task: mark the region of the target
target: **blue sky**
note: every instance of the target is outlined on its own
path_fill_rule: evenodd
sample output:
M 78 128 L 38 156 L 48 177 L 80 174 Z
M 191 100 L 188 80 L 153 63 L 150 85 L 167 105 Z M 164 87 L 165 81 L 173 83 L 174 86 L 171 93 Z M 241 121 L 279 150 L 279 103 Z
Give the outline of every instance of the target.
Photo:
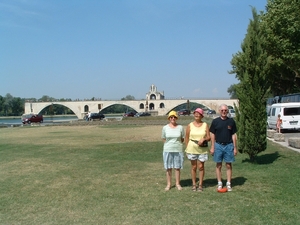
M 93 97 L 110 100 L 115 100 L 131 95 L 138 99 L 143 99 L 153 83 L 159 91 L 164 92 L 166 98 L 229 98 L 227 91 L 229 86 L 238 82 L 234 75 L 228 74 L 231 69 L 231 56 L 241 50 L 240 46 L 245 36 L 249 22 L 252 17 L 251 6 L 255 7 L 258 11 L 265 11 L 266 0 L 124 0 L 0 0 L 0 72 L 1 76 L 0 89 L 0 95 L 4 96 L 8 93 L 15 97 L 28 98 L 40 98 L 44 95 L 56 98 L 89 99 Z

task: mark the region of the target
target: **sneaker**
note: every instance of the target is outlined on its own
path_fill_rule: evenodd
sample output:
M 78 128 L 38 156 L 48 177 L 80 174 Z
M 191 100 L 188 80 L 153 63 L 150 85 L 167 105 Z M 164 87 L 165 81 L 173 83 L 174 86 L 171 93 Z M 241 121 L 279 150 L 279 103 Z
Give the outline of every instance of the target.
M 230 191 L 228 192 L 232 191 L 231 183 L 229 182 L 226 183 L 227 191 Z
M 223 186 L 222 182 L 218 182 L 218 186 L 217 189 L 219 190 L 223 188 Z

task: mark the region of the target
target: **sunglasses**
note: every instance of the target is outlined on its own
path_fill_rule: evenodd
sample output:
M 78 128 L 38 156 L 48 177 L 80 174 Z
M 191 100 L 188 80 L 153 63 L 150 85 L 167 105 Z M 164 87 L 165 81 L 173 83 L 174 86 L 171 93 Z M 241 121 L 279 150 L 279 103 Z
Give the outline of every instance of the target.
M 222 112 L 227 112 L 229 110 L 219 110 Z
M 178 118 L 174 116 L 173 116 L 168 117 L 171 119 L 175 118 L 176 119 Z

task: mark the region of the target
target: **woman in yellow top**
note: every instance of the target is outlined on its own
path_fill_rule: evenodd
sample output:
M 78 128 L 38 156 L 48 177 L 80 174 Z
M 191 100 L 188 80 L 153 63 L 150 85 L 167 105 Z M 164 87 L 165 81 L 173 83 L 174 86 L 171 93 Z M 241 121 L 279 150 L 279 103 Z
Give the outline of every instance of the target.
M 203 189 L 204 168 L 204 164 L 208 159 L 208 154 L 209 150 L 208 149 L 207 142 L 210 141 L 210 134 L 208 124 L 202 121 L 202 119 L 204 116 L 203 110 L 201 108 L 197 108 L 194 112 L 194 121 L 189 124 L 186 129 L 186 133 L 185 142 L 186 146 L 187 146 L 185 151 L 189 160 L 190 160 L 191 164 L 192 189 L 192 191 L 197 191 L 196 182 L 196 173 L 198 167 L 199 173 L 199 180 L 198 191 L 202 191 Z

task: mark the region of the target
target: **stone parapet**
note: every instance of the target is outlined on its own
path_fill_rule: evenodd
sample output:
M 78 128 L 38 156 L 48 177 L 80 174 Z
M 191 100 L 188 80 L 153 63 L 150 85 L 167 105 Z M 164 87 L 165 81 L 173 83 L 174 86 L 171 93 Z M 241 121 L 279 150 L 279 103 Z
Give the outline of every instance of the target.
M 277 132 L 274 130 L 268 129 L 267 132 L 267 137 L 270 138 L 274 138 L 274 134 Z
M 274 133 L 274 141 L 281 142 L 285 142 L 285 138 L 284 134 L 280 133 Z

